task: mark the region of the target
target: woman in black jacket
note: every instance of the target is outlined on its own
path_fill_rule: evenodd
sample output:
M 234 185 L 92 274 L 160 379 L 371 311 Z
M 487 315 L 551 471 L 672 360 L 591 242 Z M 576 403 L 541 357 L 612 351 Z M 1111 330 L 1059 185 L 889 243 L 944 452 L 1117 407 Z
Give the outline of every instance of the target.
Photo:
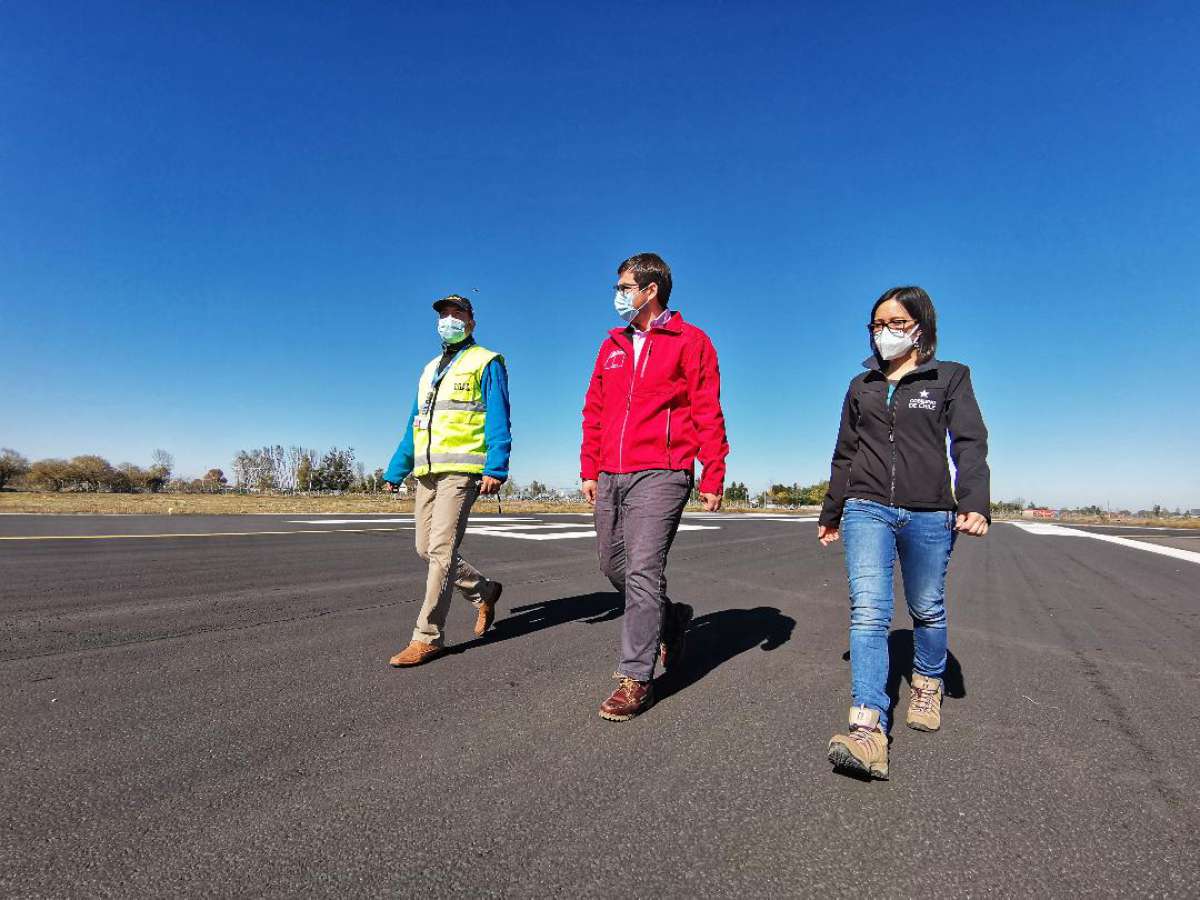
M 880 778 L 888 776 L 888 637 L 893 607 L 893 572 L 896 559 L 900 561 L 906 602 L 913 621 L 914 656 L 907 724 L 918 731 L 939 730 L 946 654 L 945 575 L 957 532 L 981 537 L 987 533 L 990 517 L 987 434 L 965 365 L 936 359 L 936 314 L 930 297 L 920 287 L 900 287 L 885 292 L 873 305 L 869 326 L 873 355 L 864 364 L 868 371 L 853 379 L 845 398 L 828 491 L 819 521 L 818 536 L 823 546 L 844 537 L 851 604 L 850 647 L 853 698 L 848 733 L 835 735 L 829 745 L 829 759 L 836 767 Z M 946 451 L 947 435 L 957 476 L 952 490 Z

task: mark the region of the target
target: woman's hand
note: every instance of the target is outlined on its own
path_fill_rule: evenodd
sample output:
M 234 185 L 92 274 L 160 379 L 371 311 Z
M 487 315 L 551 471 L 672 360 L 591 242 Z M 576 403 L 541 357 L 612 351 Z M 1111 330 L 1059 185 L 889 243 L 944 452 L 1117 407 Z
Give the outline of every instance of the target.
M 818 525 L 818 539 L 822 546 L 826 546 L 840 539 L 840 529 L 837 527 L 830 527 L 822 525 Z
M 969 535 L 981 537 L 987 534 L 989 527 L 986 517 L 976 511 L 964 514 L 958 514 L 956 518 L 955 530 Z

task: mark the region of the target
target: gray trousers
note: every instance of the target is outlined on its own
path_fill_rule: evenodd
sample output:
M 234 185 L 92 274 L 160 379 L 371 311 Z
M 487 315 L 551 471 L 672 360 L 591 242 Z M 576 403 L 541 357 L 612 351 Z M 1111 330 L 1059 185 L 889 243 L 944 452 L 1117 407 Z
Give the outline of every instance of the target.
M 657 658 L 667 603 L 665 569 L 667 557 L 692 487 L 692 472 L 684 470 L 649 470 L 624 474 L 601 473 L 598 483 L 594 515 L 601 571 L 625 597 L 621 655 L 616 674 L 640 681 L 652 680 Z

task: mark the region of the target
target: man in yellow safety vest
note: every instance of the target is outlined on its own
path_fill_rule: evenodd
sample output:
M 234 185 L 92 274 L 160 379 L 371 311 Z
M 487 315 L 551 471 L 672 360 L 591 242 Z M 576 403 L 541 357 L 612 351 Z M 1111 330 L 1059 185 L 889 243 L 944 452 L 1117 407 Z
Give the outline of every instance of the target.
M 452 294 L 434 303 L 443 350 L 423 370 L 404 436 L 383 477 L 388 490 L 395 490 L 411 472 L 417 479 L 415 517 L 417 554 L 429 562 L 425 596 L 409 646 L 390 659 L 392 667 L 415 666 L 445 653 L 445 624 L 453 589 L 457 588 L 478 610 L 474 633 L 481 637 L 493 622 L 502 584 L 484 577 L 458 554 L 471 507 L 479 494 L 496 494 L 508 476 L 511 437 L 507 374 L 502 356 L 475 343 L 473 307 L 467 298 Z

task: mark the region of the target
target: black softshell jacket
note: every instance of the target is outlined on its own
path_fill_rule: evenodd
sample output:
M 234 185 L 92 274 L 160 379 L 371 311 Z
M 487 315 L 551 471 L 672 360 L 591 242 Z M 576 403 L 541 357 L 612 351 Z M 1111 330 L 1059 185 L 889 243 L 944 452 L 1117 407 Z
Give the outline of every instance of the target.
M 847 498 L 872 500 L 882 504 L 914 510 L 956 510 L 960 513 L 977 512 L 990 519 L 990 473 L 987 461 L 987 432 L 973 390 L 968 366 L 932 358 L 903 377 L 896 386 L 891 403 L 887 399 L 887 379 L 874 356 L 863 363 L 869 370 L 851 381 L 843 406 L 840 428 L 832 460 L 830 484 L 819 520 L 821 525 L 837 527 Z M 947 435 L 957 475 L 953 490 L 946 448 Z

